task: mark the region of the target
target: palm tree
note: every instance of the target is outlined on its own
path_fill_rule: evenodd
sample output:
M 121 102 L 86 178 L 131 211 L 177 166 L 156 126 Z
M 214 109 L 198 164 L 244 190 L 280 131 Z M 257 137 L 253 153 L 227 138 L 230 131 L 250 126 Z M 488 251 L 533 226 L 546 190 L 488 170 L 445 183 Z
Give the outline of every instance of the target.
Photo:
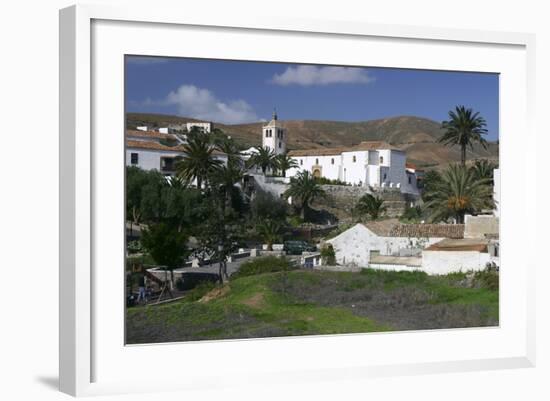
M 458 145 L 461 149 L 461 164 L 465 166 L 466 158 L 466 151 L 467 147 L 473 148 L 473 144 L 476 142 L 480 143 L 486 150 L 488 142 L 482 137 L 488 133 L 485 119 L 471 109 L 468 109 L 463 106 L 458 106 L 453 110 L 449 111 L 449 121 L 442 121 L 442 129 L 446 131 L 438 141 L 447 145 Z
M 276 160 L 277 168 L 281 173 L 283 177 L 286 177 L 286 171 L 292 168 L 298 167 L 298 164 L 295 159 L 292 158 L 285 153 L 284 154 L 280 154 L 276 156 Z
M 228 160 L 233 162 L 241 160 L 241 153 L 238 147 L 234 141 L 229 137 L 224 136 L 216 141 L 216 148 L 221 152 L 227 155 Z
M 498 167 L 497 163 L 491 161 L 486 159 L 475 160 L 474 164 L 470 168 L 472 172 L 477 179 L 488 179 L 491 185 L 493 180 L 494 170 Z
M 489 184 L 489 179 L 478 179 L 472 170 L 458 164 L 452 164 L 443 172 L 441 182 L 437 183 L 425 196 L 425 207 L 430 213 L 430 221 L 437 221 L 446 220 L 451 217 L 455 218 L 456 222 L 460 224 L 464 222 L 464 217 L 466 213 L 475 213 L 487 208 L 494 208 L 494 203 L 492 196 L 492 189 Z
M 197 184 L 197 188 L 201 189 L 203 183 L 211 172 L 220 166 L 221 162 L 213 157 L 214 148 L 211 144 L 207 134 L 193 132 L 193 135 L 188 135 L 188 143 L 183 146 L 184 157 L 176 163 L 177 175 L 189 181 L 196 179 Z
M 280 234 L 282 229 L 282 225 L 278 222 L 270 219 L 264 219 L 256 226 L 256 230 L 265 242 L 267 245 L 267 250 L 272 252 L 273 248 L 273 244 L 280 239 Z
M 354 208 L 355 212 L 361 216 L 368 215 L 373 220 L 377 219 L 388 209 L 383 205 L 384 201 L 382 198 L 376 197 L 371 194 L 366 194 L 361 197 L 357 203 Z
M 258 146 L 256 148 L 257 152 L 251 156 L 248 162 L 248 168 L 256 167 L 260 167 L 262 170 L 262 172 L 265 176 L 267 169 L 273 170 L 277 168 L 277 162 L 275 153 L 270 148 L 266 147 Z
M 291 179 L 290 186 L 283 195 L 287 198 L 292 197 L 299 200 L 300 204 L 301 216 L 303 220 L 310 205 L 316 198 L 326 196 L 325 192 L 318 183 L 317 181 L 309 171 L 301 171 L 296 176 Z
M 233 195 L 240 190 L 236 185 L 242 180 L 244 173 L 238 161 L 237 160 L 229 159 L 227 164 L 213 170 L 209 176 L 209 180 L 211 184 L 219 193 L 222 200 L 226 203 L 232 199 Z

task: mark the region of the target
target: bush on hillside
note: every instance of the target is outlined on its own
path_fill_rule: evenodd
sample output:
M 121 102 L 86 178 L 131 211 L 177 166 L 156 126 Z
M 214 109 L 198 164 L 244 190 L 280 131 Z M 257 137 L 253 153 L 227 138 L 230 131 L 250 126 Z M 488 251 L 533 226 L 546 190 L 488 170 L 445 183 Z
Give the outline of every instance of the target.
M 241 265 L 238 271 L 232 274 L 231 277 L 233 279 L 241 277 L 249 276 L 282 271 L 286 271 L 295 269 L 289 259 L 282 257 L 266 256 L 264 257 L 260 257 L 246 262 Z

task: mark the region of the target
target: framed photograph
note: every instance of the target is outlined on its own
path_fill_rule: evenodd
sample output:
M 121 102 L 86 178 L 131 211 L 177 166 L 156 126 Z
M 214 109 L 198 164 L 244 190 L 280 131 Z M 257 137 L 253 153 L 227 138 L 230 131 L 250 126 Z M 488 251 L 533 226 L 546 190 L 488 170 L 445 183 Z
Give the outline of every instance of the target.
M 74 6 L 60 11 L 60 390 L 73 395 L 207 389 L 213 380 L 220 386 L 319 380 L 534 366 L 535 360 L 533 258 L 528 233 L 533 228 L 536 212 L 528 190 L 536 184 L 530 170 L 532 154 L 522 150 L 533 141 L 534 36 L 529 35 L 281 18 L 202 16 L 149 9 L 117 9 L 101 6 Z

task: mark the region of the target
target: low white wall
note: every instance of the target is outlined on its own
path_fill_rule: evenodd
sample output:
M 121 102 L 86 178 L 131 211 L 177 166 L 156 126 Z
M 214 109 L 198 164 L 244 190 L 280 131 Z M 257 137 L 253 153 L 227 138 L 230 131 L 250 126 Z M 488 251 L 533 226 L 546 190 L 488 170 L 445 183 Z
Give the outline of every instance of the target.
M 422 270 L 429 274 L 447 274 L 453 272 L 473 270 L 475 271 L 484 270 L 486 263 L 490 261 L 490 257 L 488 253 L 484 253 L 475 251 L 432 251 L 424 250 L 422 253 Z
M 411 266 L 399 264 L 380 264 L 370 263 L 368 267 L 374 269 L 378 270 L 399 271 L 423 271 L 423 268 L 418 266 Z

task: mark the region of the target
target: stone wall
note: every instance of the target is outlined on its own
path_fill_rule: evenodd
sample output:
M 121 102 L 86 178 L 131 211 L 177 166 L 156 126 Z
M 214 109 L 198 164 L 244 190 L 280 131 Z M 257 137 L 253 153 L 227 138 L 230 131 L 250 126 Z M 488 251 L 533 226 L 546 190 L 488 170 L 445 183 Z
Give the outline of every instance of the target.
M 401 193 L 399 189 L 381 189 L 377 191 L 372 191 L 369 187 L 357 186 L 329 185 L 322 185 L 323 188 L 327 194 L 332 207 L 350 212 L 360 198 L 364 195 L 369 193 L 384 199 L 384 205 L 387 209 L 386 214 L 391 217 L 398 217 L 402 215 L 408 203 L 418 200 L 413 196 Z

